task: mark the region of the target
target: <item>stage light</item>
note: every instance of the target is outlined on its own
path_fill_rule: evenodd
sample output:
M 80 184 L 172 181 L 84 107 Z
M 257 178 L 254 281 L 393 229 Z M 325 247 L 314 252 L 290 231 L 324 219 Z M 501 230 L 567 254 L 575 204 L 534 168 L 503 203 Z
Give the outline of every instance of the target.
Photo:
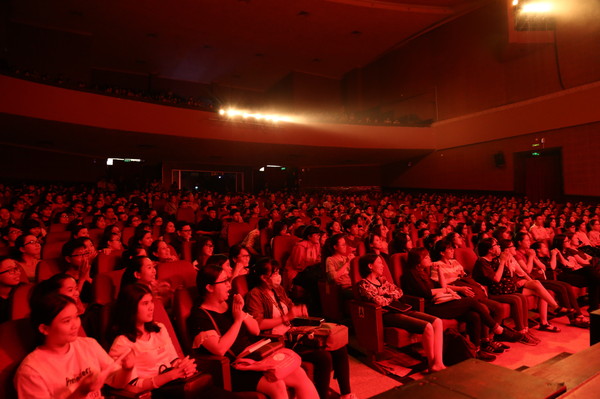
M 520 9 L 520 13 L 551 13 L 554 9 L 554 5 L 550 2 L 540 1 L 538 2 L 528 2 L 523 4 Z
M 251 118 L 257 121 L 268 121 L 274 123 L 283 122 L 293 122 L 294 118 L 286 116 L 273 114 L 251 113 L 253 112 L 242 110 L 238 110 L 230 108 L 228 109 L 219 109 L 219 115 L 234 118 L 240 115 L 243 119 L 247 120 Z

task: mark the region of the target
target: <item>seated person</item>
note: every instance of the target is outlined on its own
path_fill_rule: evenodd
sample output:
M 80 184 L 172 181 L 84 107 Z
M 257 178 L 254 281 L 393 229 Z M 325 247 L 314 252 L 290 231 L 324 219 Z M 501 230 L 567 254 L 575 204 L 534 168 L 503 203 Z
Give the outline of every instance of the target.
M 218 239 L 219 234 L 223 227 L 222 221 L 217 218 L 217 209 L 214 207 L 210 207 L 207 209 L 207 213 L 202 220 L 198 223 L 196 231 L 197 234 L 209 236 L 214 240 Z
M 77 282 L 77 288 L 80 293 L 81 301 L 85 303 L 92 303 L 92 293 L 91 288 L 92 278 L 90 277 L 91 267 L 90 251 L 86 248 L 86 238 L 80 238 L 78 239 L 68 241 L 62 248 L 62 254 L 66 262 L 63 272 L 73 277 Z
M 257 321 L 261 331 L 275 335 L 283 335 L 290 327 L 290 319 L 301 316 L 309 316 L 306 307 L 302 305 L 294 305 L 281 285 L 282 280 L 278 263 L 270 258 L 262 258 L 255 265 L 251 276 L 256 285 L 246 296 L 246 308 L 248 312 Z M 303 360 L 314 364 L 314 373 L 315 385 L 321 399 L 328 398 L 331 372 L 332 368 L 339 384 L 342 399 L 355 397 L 351 392 L 347 346 L 333 351 L 318 350 L 295 345 L 294 350 L 300 354 Z
M 187 395 L 215 397 L 234 396 L 214 387 L 206 387 L 206 380 L 185 380 L 197 374 L 195 361 L 189 357 L 179 358 L 167 329 L 163 324 L 154 321 L 154 299 L 150 290 L 145 284 L 135 283 L 127 286 L 120 292 L 115 307 L 118 311 L 114 312 L 113 323 L 113 332 L 116 337 L 110 349 L 109 354 L 113 359 L 117 359 L 126 353 L 131 351 L 134 365 L 131 375 L 131 380 L 125 389 L 134 392 L 152 390 L 152 398 L 167 398 L 176 397 L 183 398 Z
M 306 226 L 302 233 L 302 240 L 297 242 L 294 246 L 286 265 L 286 286 L 289 286 L 297 275 L 308 267 L 319 263 L 321 259 L 320 230 L 313 226 Z
M 41 242 L 34 235 L 28 234 L 22 234 L 15 239 L 15 244 L 13 248 L 14 258 L 17 262 L 24 270 L 29 281 L 34 283 L 35 277 L 36 269 L 41 257 Z
M 9 320 L 10 314 L 9 298 L 14 290 L 20 283 L 21 267 L 13 259 L 6 257 L 0 257 L 0 323 Z
M 522 334 L 522 336 L 519 342 L 529 345 L 537 345 L 541 341 L 529 331 L 528 320 L 528 302 L 526 297 L 518 291 L 514 280 L 510 285 L 507 279 L 508 277 L 512 280 L 515 274 L 510 274 L 506 270 L 506 277 L 504 273 L 507 254 L 503 256 L 502 269 L 500 269 L 500 261 L 499 257 L 502 252 L 498 243 L 495 238 L 482 238 L 477 245 L 479 256 L 473 268 L 473 278 L 479 283 L 487 287 L 490 299 L 503 303 L 509 304 L 511 316 L 516 326 L 516 330 Z
M 402 289 L 408 294 L 425 298 L 425 312 L 444 319 L 457 319 L 466 322 L 468 334 L 471 341 L 477 349 L 477 358 L 486 361 L 493 361 L 496 357 L 485 350 L 481 350 L 482 342 L 486 342 L 488 338 L 484 325 L 495 334 L 502 334 L 505 330 L 491 317 L 487 307 L 471 297 L 461 297 L 455 292 L 449 288 L 434 288 L 430 275 L 431 259 L 428 252 L 423 248 L 416 248 L 409 251 L 405 272 L 402 276 Z
M 23 360 L 18 369 L 14 381 L 19 398 L 80 398 L 87 397 L 102 398 L 101 389 L 105 382 L 116 388 L 124 388 L 131 379 L 131 373 L 133 366 L 133 358 L 128 354 L 116 363 L 93 338 L 79 337 L 78 333 L 81 325 L 76 304 L 73 299 L 59 294 L 38 295 L 34 292 L 30 300 L 32 325 L 39 336 L 41 344 Z
M 228 303 L 231 286 L 230 278 L 226 270 L 209 261 L 206 266 L 198 271 L 197 284 L 199 299 L 193 308 L 188 321 L 188 333 L 194 337 L 193 348 L 199 353 L 228 356 L 231 361 L 248 346 L 254 342 L 253 336 L 257 336 L 260 331 L 258 324 L 252 317 L 243 310 L 244 304 L 243 298 L 239 295 L 234 296 L 231 308 Z M 262 372 L 252 371 L 242 371 L 232 367 L 231 371 L 233 391 L 258 391 L 267 395 L 272 399 L 282 399 L 288 397 L 287 390 L 288 386 L 294 389 L 298 399 L 318 399 L 318 394 L 313 384 L 309 379 L 303 369 L 299 367 L 293 371 L 283 379 L 273 381 L 266 378 Z
M 350 250 L 346 243 L 345 236 L 342 234 L 336 234 L 328 239 L 324 247 L 324 252 L 327 257 L 325 263 L 326 267 L 327 279 L 332 282 L 347 290 L 350 290 L 352 283 L 350 277 L 350 262 L 355 257 L 354 252 Z
M 443 324 L 439 318 L 423 313 L 411 310 L 401 313 L 392 310 L 384 311 L 383 318 L 384 325 L 401 328 L 410 332 L 423 335 L 423 346 L 428 363 L 429 372 L 439 371 L 445 368 L 443 361 Z M 358 282 L 358 289 L 361 297 L 365 300 L 384 307 L 388 306 L 402 297 L 402 291 L 392 283 L 386 280 L 383 273 L 384 267 L 381 256 L 374 254 L 366 254 L 359 259 L 359 270 L 362 280 Z

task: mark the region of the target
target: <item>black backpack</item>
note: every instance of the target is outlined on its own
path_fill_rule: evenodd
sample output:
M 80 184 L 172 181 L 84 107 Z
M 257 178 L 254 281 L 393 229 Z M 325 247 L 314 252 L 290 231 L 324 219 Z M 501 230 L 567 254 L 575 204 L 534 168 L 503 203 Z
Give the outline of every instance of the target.
M 476 348 L 472 342 L 455 329 L 447 329 L 444 331 L 443 354 L 443 360 L 445 365 L 450 366 L 461 362 L 467 359 L 476 357 Z

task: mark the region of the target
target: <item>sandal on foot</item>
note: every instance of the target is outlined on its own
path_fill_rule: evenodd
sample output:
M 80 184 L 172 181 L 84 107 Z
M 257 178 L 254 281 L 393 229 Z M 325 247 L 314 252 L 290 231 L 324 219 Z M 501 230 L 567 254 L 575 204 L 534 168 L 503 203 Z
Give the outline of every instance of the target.
M 538 330 L 543 331 L 557 333 L 561 331 L 559 328 L 553 325 L 549 324 L 540 324 L 540 327 L 539 325 Z
M 563 307 L 559 307 L 553 312 L 553 316 L 554 318 L 558 318 L 569 314 L 570 312 L 567 308 Z

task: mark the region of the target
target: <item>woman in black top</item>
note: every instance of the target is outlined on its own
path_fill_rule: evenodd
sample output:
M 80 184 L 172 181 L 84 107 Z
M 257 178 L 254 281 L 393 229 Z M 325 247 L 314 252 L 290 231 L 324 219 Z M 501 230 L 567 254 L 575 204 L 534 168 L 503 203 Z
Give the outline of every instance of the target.
M 227 356 L 232 360 L 256 339 L 253 338 L 260 333 L 257 321 L 243 310 L 244 304 L 243 298 L 238 293 L 234 296 L 231 308 L 228 303 L 231 286 L 231 281 L 227 271 L 216 265 L 210 263 L 198 271 L 196 283 L 199 293 L 199 300 L 194 307 L 188 320 L 188 333 L 194 337 L 193 346 L 199 353 L 207 353 L 220 356 Z M 233 390 L 238 391 L 256 390 L 263 393 L 274 399 L 287 398 L 287 387 L 293 387 L 299 399 L 318 399 L 318 393 L 302 368 L 298 368 L 282 380 L 270 381 L 260 372 L 250 371 L 240 371 L 231 367 Z

